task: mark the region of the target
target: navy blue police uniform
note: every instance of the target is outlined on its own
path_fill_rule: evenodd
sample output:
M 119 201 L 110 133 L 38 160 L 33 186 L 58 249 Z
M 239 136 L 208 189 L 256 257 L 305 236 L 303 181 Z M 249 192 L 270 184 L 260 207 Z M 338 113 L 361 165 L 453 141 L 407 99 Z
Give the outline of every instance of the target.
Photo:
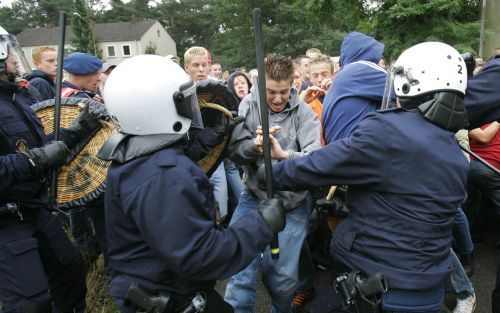
M 379 272 L 384 273 L 389 285 L 389 292 L 384 295 L 383 307 L 390 311 L 430 311 L 441 303 L 444 285 L 450 272 L 449 250 L 451 242 L 451 232 L 456 209 L 464 197 L 469 164 L 460 150 L 453 133 L 431 123 L 418 112 L 399 110 L 369 113 L 349 138 L 338 140 L 302 158 L 282 161 L 273 166 L 273 183 L 276 188 L 298 190 L 314 187 L 348 184 L 350 189 L 345 200 L 350 214 L 334 232 L 330 250 L 336 262 L 352 270 L 360 270 L 369 275 Z M 402 303 L 408 303 L 408 296 L 416 306 L 409 308 L 397 307 Z
M 86 289 L 83 260 L 66 235 L 58 218 L 47 211 L 47 184 L 43 177 L 37 177 L 27 159 L 20 152 L 43 146 L 49 139 L 44 133 L 42 124 L 30 107 L 30 99 L 20 92 L 20 86 L 0 79 L 0 177 L 0 206 L 17 205 L 18 211 L 11 214 L 4 212 L 0 217 L 0 290 L 0 299 L 3 303 L 3 312 L 20 312 L 21 307 L 36 303 L 47 302 L 52 298 L 56 309 L 63 312 L 80 312 L 84 310 Z
M 232 312 L 231 308 L 214 290 L 215 280 L 227 278 L 245 268 L 273 238 L 273 233 L 267 225 L 262 215 L 256 211 L 250 212 L 228 229 L 219 228 L 216 224 L 216 205 L 213 195 L 213 188 L 203 170 L 184 153 L 185 144 L 177 143 L 153 153 L 124 162 L 113 161 L 108 172 L 107 190 L 105 195 L 106 225 L 108 244 L 109 271 L 111 275 L 110 294 L 122 304 L 128 289 L 132 283 L 137 283 L 151 293 L 168 292 L 178 299 L 188 298 L 196 292 L 203 292 L 208 298 L 206 312 Z M 122 312 L 131 312 L 126 307 L 122 307 Z

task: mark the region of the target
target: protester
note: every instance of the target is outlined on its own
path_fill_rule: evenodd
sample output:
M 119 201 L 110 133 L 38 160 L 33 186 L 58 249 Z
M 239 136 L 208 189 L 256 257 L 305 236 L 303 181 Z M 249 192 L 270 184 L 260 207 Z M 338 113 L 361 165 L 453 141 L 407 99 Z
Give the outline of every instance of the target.
M 188 49 L 184 55 L 184 68 L 193 81 L 197 82 L 208 79 L 208 77 L 210 66 L 208 50 L 202 47 L 195 46 Z M 218 168 L 214 171 L 210 177 L 210 181 L 214 186 L 214 195 L 219 207 L 221 220 L 228 214 L 228 188 L 224 165 L 222 162 Z
M 109 242 L 109 270 L 111 275 L 110 292 L 123 312 L 136 312 L 133 297 L 125 304 L 127 292 L 133 284 L 137 284 L 153 297 L 169 298 L 171 305 L 179 311 L 184 310 L 198 293 L 205 299 L 206 305 L 204 312 L 213 313 L 233 312 L 232 308 L 222 300 L 214 289 L 215 279 L 224 279 L 245 267 L 284 225 L 284 214 L 281 200 L 274 199 L 262 202 L 257 210 L 243 217 L 227 230 L 218 228 L 215 222 L 216 205 L 208 179 L 200 167 L 183 153 L 189 139 L 187 132 L 192 127 L 201 127 L 201 117 L 197 100 L 195 84 L 185 72 L 174 63 L 161 57 L 150 55 L 134 57 L 123 62 L 108 79 L 105 89 L 105 104 L 120 126 L 120 133 L 106 143 L 99 156 L 113 161 L 109 169 L 106 196 L 106 219 Z M 148 73 L 148 80 L 137 73 Z M 229 119 L 228 125 L 235 126 Z
M 271 298 L 272 312 L 289 312 L 297 286 L 299 253 L 307 231 L 309 213 L 305 203 L 307 191 L 298 192 L 280 192 L 275 195 L 285 202 L 287 225 L 279 237 L 280 255 L 279 260 L 271 260 L 270 248 L 266 247 L 262 256 L 257 256 L 249 266 L 229 279 L 226 287 L 225 300 L 233 306 L 236 312 L 251 312 L 255 304 L 256 283 L 259 269 L 262 269 L 262 278 Z M 280 55 L 269 55 L 265 61 L 266 95 L 269 120 L 273 122 L 271 130 L 279 141 L 279 145 L 284 149 L 280 155 L 275 154 L 270 156 L 275 160 L 292 159 L 308 153 L 320 147 L 320 126 L 316 116 L 309 106 L 299 99 L 297 91 L 291 87 L 293 79 L 293 64 L 290 58 Z M 230 157 L 235 163 L 243 165 L 245 190 L 240 197 L 238 206 L 233 215 L 230 225 L 237 225 L 242 218 L 255 213 L 259 201 L 266 199 L 266 192 L 259 189 L 257 181 L 257 168 L 264 162 L 262 152 L 262 138 L 260 108 L 258 100 L 259 96 L 254 87 L 250 94 L 240 103 L 239 114 L 246 117 L 245 123 L 236 127 L 233 133 L 229 148 Z
M 222 80 L 222 74 L 223 74 L 221 66 L 222 65 L 218 62 L 220 61 L 213 61 L 210 65 L 209 75 L 213 77 L 218 80 Z
M 249 93 L 250 89 L 252 86 L 252 84 L 250 80 L 245 73 L 241 72 L 233 72 L 229 77 L 227 85 L 229 89 L 239 100 L 241 102 L 245 96 Z

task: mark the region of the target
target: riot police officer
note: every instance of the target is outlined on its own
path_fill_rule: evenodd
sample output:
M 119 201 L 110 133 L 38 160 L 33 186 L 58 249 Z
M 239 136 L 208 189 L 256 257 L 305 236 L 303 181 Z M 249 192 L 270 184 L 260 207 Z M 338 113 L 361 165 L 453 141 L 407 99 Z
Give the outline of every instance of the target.
M 0 274 L 0 300 L 3 306 L 1 312 L 51 312 L 53 305 L 56 312 L 83 312 L 85 308 L 85 298 L 86 290 L 84 265 L 81 256 L 66 235 L 58 218 L 47 210 L 47 183 L 45 178 L 50 170 L 65 164 L 68 148 L 92 132 L 98 122 L 87 112 L 82 113 L 77 119 L 76 123 L 62 132 L 64 141 L 49 142 L 49 138 L 44 132 L 41 122 L 30 107 L 29 97 L 20 92 L 22 88 L 15 82 L 18 77 L 29 72 L 29 67 L 15 38 L 0 27 L 0 177 Z
M 105 103 L 112 119 L 119 125 L 120 133 L 109 139 L 100 152 L 101 157 L 113 160 L 108 172 L 108 178 L 105 200 L 109 268 L 111 276 L 110 291 L 123 312 L 133 312 L 124 302 L 134 302 L 126 296 L 131 286 L 138 285 L 153 296 L 168 295 L 172 306 L 168 312 L 179 312 L 198 292 L 207 300 L 206 312 L 232 312 L 232 308 L 214 291 L 215 280 L 227 278 L 245 268 L 284 226 L 284 215 L 282 202 L 275 199 L 264 201 L 258 211 L 252 212 L 227 229 L 218 228 L 215 221 L 216 209 L 212 186 L 202 169 L 185 154 L 185 147 L 189 145 L 188 130 L 193 127 L 202 128 L 202 123 L 194 83 L 178 64 L 159 56 L 143 55 L 124 61 L 110 75 L 105 86 Z
M 408 312 L 431 312 L 439 310 L 443 300 L 444 286 L 450 270 L 449 250 L 451 242 L 451 230 L 458 205 L 464 199 L 467 174 L 469 166 L 454 137 L 456 131 L 464 127 L 465 116 L 464 97 L 467 81 L 467 74 L 464 61 L 455 49 L 443 43 L 430 42 L 417 45 L 403 52 L 395 64 L 394 89 L 401 107 L 387 111 L 369 113 L 349 138 L 335 141 L 322 149 L 302 158 L 283 161 L 273 166 L 273 185 L 279 189 L 300 189 L 323 186 L 346 184 L 350 187 L 345 200 L 351 214 L 336 229 L 331 242 L 331 251 L 339 271 L 359 270 L 370 276 L 380 271 L 385 274 L 389 288 L 382 298 L 382 309 L 387 311 Z

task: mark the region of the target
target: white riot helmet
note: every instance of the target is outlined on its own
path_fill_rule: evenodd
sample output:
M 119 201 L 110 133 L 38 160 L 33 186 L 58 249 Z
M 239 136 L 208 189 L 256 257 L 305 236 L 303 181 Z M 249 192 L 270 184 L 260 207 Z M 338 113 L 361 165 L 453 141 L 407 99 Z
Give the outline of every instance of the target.
M 410 98 L 432 93 L 443 91 L 448 91 L 457 92 L 464 95 L 467 84 L 467 72 L 465 63 L 462 57 L 458 51 L 449 45 L 439 42 L 425 42 L 414 46 L 404 51 L 397 60 L 393 67 L 394 81 L 394 90 L 397 97 L 404 98 Z
M 9 79 L 13 81 L 15 77 L 24 77 L 31 73 L 31 69 L 25 57 L 23 52 L 18 43 L 15 36 L 8 33 L 4 28 L 0 27 L 0 73 L 7 72 Z
M 172 134 L 183 134 L 187 132 L 191 125 L 198 128 L 202 128 L 201 116 L 197 99 L 195 84 L 181 67 L 173 62 L 160 56 L 152 55 L 140 55 L 126 60 L 116 67 L 107 80 L 104 90 L 104 98 L 106 107 L 113 120 L 118 124 L 121 133 L 135 135 Z

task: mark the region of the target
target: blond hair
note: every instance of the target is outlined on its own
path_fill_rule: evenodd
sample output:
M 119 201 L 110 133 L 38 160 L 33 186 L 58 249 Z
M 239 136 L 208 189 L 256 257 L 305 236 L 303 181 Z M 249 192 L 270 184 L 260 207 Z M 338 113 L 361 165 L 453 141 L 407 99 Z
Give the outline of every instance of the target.
M 330 58 L 331 57 L 321 54 L 316 57 L 310 60 L 309 63 L 309 68 L 311 68 L 311 66 L 318 64 L 328 64 L 330 67 L 331 72 L 333 75 L 334 71 L 334 64 Z
M 210 60 L 208 54 L 208 50 L 203 47 L 196 46 L 192 46 L 194 47 L 191 47 L 187 50 L 186 51 L 184 55 L 184 63 L 185 65 L 189 65 L 191 63 L 192 59 L 192 57 L 196 55 L 199 56 L 207 56 L 207 60 L 208 60 L 210 64 Z
M 41 46 L 43 47 L 39 47 L 33 50 L 32 55 L 32 59 L 34 64 L 40 63 L 41 61 L 41 56 L 43 52 L 50 51 L 56 52 L 56 49 L 51 47 L 45 46 Z

